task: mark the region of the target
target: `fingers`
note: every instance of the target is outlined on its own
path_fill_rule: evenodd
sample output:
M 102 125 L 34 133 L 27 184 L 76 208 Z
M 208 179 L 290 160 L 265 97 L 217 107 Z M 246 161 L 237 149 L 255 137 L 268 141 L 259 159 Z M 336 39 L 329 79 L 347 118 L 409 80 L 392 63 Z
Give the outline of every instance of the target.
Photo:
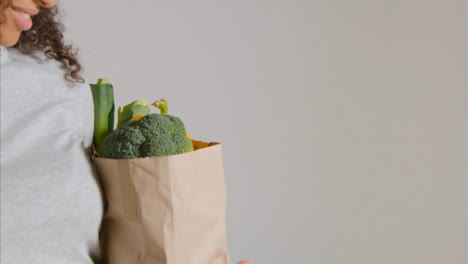
M 236 264 L 250 264 L 250 262 L 245 260 L 241 261 Z

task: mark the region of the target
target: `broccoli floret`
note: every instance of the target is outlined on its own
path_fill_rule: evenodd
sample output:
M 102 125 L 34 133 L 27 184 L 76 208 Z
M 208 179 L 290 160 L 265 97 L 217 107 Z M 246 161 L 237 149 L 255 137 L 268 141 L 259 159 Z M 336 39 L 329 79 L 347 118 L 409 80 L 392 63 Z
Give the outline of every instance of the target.
M 139 120 L 129 122 L 116 129 L 106 137 L 103 144 L 101 156 L 105 158 L 120 159 L 132 159 L 144 157 L 159 156 L 167 156 L 192 151 L 194 151 L 192 141 L 186 135 L 184 124 L 179 118 L 169 115 L 162 115 L 153 113 L 145 116 Z

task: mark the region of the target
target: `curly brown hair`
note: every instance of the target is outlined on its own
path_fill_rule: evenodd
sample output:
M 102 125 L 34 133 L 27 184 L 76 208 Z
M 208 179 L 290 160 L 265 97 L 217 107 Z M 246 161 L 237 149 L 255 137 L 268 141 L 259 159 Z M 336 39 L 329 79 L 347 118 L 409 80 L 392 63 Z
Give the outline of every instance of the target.
M 60 15 L 59 10 L 56 6 L 52 8 L 41 8 L 40 11 L 36 16 L 32 17 L 33 23 L 33 27 L 29 30 L 22 33 L 18 42 L 12 47 L 17 49 L 24 54 L 31 54 L 36 51 L 43 52 L 47 58 L 60 62 L 65 70 L 64 78 L 72 82 L 77 82 L 84 83 L 84 80 L 80 73 L 82 67 L 77 57 L 78 50 L 73 48 L 72 45 L 65 44 L 63 33 L 65 29 L 63 24 L 60 20 Z M 4 10 L 4 8 L 10 5 L 11 0 L 1 0 L 0 6 L 0 10 Z M 0 23 L 4 23 L 4 17 L 3 14 L 0 18 Z

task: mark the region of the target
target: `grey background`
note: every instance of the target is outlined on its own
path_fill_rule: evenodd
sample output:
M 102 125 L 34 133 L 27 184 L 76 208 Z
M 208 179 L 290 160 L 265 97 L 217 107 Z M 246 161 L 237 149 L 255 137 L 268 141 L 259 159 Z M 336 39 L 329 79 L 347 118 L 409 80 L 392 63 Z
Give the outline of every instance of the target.
M 124 105 L 135 99 L 155 100 L 161 98 L 168 99 L 170 113 L 182 117 L 191 136 L 196 139 L 222 142 L 228 190 L 228 243 L 233 262 L 248 258 L 253 264 L 279 263 L 362 264 L 467 264 L 468 257 L 468 2 L 459 0 L 333 1 L 328 0 L 174 1 L 147 0 L 133 1 L 103 0 L 64 1 L 66 37 L 79 48 L 87 80 L 94 82 L 100 77 L 108 77 L 115 87 L 116 106 Z

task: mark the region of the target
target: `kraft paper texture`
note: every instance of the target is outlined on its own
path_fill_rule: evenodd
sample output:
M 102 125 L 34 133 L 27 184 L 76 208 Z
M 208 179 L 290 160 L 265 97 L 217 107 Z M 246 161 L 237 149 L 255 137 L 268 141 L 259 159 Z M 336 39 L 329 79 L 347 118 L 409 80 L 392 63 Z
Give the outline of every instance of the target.
M 221 144 L 211 142 L 210 146 L 186 153 L 161 157 L 150 157 L 135 159 L 107 159 L 93 155 L 93 161 L 102 184 L 107 202 L 100 233 L 100 238 L 103 263 L 108 264 L 231 264 L 227 247 L 226 232 L 226 193 Z

